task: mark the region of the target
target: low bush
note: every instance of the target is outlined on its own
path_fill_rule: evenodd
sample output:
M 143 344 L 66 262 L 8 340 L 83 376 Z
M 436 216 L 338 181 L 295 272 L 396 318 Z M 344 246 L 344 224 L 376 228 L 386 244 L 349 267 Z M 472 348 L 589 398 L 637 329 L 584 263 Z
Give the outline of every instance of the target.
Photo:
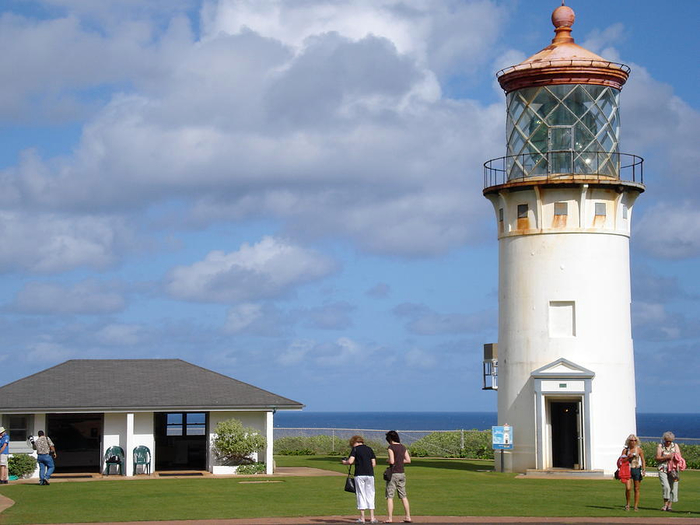
M 28 477 L 35 472 L 37 464 L 36 460 L 33 456 L 26 454 L 15 454 L 8 458 L 8 471 L 9 475 L 18 477 L 19 478 L 23 478 Z
M 260 435 L 256 429 L 243 426 L 242 422 L 234 418 L 219 422 L 214 430 L 215 434 L 213 441 L 213 450 L 216 456 L 226 464 L 237 465 L 251 463 L 253 453 L 264 448 L 266 444 L 266 440 L 264 436 Z
M 239 465 L 236 471 L 236 474 L 243 475 L 247 475 L 264 474 L 266 469 L 264 463 L 251 463 L 253 464 Z
M 411 455 L 418 457 L 436 457 L 482 459 L 493 459 L 492 440 L 491 431 L 483 431 L 472 430 L 468 431 L 434 432 L 414 442 L 409 448 Z
M 347 456 L 350 450 L 348 439 L 326 435 L 316 435 L 312 436 L 292 436 L 282 437 L 275 440 L 275 454 L 284 455 L 325 455 L 342 457 Z M 389 445 L 380 441 L 368 440 L 364 443 L 369 446 L 378 454 Z
M 700 469 L 700 445 L 696 445 L 680 444 L 681 451 L 689 469 Z M 655 468 L 658 464 L 655 458 L 658 443 L 650 442 L 642 442 L 641 447 L 644 452 L 647 468 Z

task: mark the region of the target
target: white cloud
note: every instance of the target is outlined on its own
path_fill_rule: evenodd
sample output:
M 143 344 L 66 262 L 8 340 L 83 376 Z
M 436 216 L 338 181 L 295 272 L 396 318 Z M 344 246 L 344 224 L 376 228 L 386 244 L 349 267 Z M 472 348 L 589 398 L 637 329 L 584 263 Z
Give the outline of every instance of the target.
M 142 343 L 145 335 L 143 326 L 137 324 L 111 323 L 99 329 L 95 334 L 95 341 L 100 345 L 124 347 L 136 345 Z
M 167 280 L 166 289 L 171 296 L 178 299 L 204 302 L 223 303 L 247 301 L 281 296 L 290 292 L 298 285 L 324 278 L 334 271 L 336 266 L 332 260 L 312 250 L 306 249 L 272 237 L 265 237 L 255 245 L 244 244 L 237 252 L 227 253 L 216 251 L 210 252 L 204 260 L 188 266 L 179 266 L 170 271 Z
M 268 337 L 278 337 L 287 333 L 290 329 L 293 319 L 287 314 L 283 312 L 272 304 L 266 303 L 242 303 L 232 307 L 228 310 L 224 327 L 224 332 L 230 334 L 259 336 Z
M 133 89 L 113 95 L 111 101 L 86 123 L 74 155 L 59 159 L 44 159 L 35 153 L 26 153 L 18 165 L 0 172 L 0 203 L 17 207 L 37 207 L 74 212 L 89 209 L 142 210 L 166 199 L 182 199 L 198 223 L 265 216 L 281 219 L 288 233 L 300 236 L 346 236 L 370 252 L 422 255 L 441 253 L 479 236 L 483 207 L 479 174 L 465 175 L 488 157 L 502 154 L 502 107 L 442 99 L 435 72 L 453 69 L 454 75 L 490 56 L 488 42 L 498 34 L 491 26 L 500 10 L 487 2 L 434 4 L 388 2 L 304 3 L 249 2 L 210 4 L 204 9 L 204 38 L 198 42 L 174 21 L 163 35 L 154 31 L 133 41 L 140 54 L 118 41 L 115 50 Z M 83 47 L 103 50 L 112 33 L 87 46 L 83 40 L 95 34 L 72 37 Z M 93 73 L 84 83 L 112 81 Z M 127 65 L 136 53 L 140 59 L 132 66 Z M 457 35 L 452 24 L 462 24 Z
M 351 313 L 357 308 L 346 301 L 339 301 L 313 308 L 302 310 L 301 314 L 306 318 L 306 324 L 314 328 L 325 330 L 338 330 L 350 328 L 352 325 Z
M 393 309 L 394 314 L 399 317 L 409 319 L 406 327 L 411 333 L 422 335 L 455 334 L 477 332 L 494 327 L 497 322 L 497 313 L 485 311 L 465 314 L 458 313 L 444 314 L 439 314 L 423 304 L 403 303 Z
M 67 285 L 45 282 L 29 282 L 18 292 L 11 309 L 24 313 L 39 314 L 83 314 L 96 315 L 120 312 L 125 308 L 126 302 L 120 290 L 112 283 L 103 283 L 90 279 L 71 285 Z
M 31 273 L 57 273 L 81 267 L 103 269 L 117 262 L 122 250 L 133 240 L 125 219 L 99 216 L 68 216 L 59 214 L 0 211 L 0 272 L 15 271 L 19 270 Z
M 700 255 L 700 202 L 692 202 L 685 200 L 681 202 L 661 202 L 649 208 L 639 220 L 634 228 L 634 238 L 644 250 L 658 258 L 665 259 L 673 259 L 696 258 Z

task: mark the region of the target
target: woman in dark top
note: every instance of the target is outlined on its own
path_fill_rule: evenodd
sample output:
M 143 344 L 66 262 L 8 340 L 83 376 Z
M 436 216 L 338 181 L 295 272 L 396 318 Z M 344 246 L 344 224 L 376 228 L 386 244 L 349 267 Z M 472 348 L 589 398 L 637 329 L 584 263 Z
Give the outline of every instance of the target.
M 386 433 L 386 439 L 389 444 L 388 451 L 388 461 L 390 466 L 391 478 L 386 485 L 386 491 L 388 518 L 384 523 L 391 523 L 393 519 L 394 496 L 397 492 L 403 504 L 405 515 L 404 522 L 408 523 L 412 522 L 409 503 L 406 492 L 406 480 L 404 470 L 404 464 L 412 462 L 408 451 L 405 446 L 400 443 L 400 439 L 398 433 L 392 430 Z
M 360 511 L 360 517 L 357 522 L 365 523 L 365 510 L 369 508 L 370 514 L 370 523 L 378 523 L 374 516 L 375 500 L 374 467 L 376 466 L 376 457 L 374 452 L 371 448 L 364 444 L 363 436 L 355 435 L 348 441 L 352 449 L 349 458 L 341 460 L 344 465 L 355 465 L 355 474 L 357 507 Z

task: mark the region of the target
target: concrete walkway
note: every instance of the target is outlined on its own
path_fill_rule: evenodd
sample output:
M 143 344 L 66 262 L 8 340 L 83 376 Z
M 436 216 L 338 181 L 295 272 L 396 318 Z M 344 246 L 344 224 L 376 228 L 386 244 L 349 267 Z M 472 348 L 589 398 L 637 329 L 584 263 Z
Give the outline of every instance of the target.
M 662 525 L 675 524 L 679 525 L 694 524 L 700 525 L 700 518 L 687 518 L 678 513 L 671 513 L 663 517 L 646 518 L 636 516 L 632 513 L 625 513 L 625 516 L 596 518 L 590 517 L 496 517 L 474 516 L 413 516 L 413 523 L 442 524 L 527 524 L 533 523 L 555 525 L 611 524 L 620 523 L 629 524 Z M 312 525 L 356 523 L 357 514 L 341 516 L 291 517 L 236 519 L 156 521 L 121 522 L 102 522 L 98 524 L 83 523 L 77 524 L 71 523 L 62 525 Z M 278 467 L 274 476 L 259 476 L 271 482 L 271 478 L 293 476 L 335 476 L 344 477 L 345 473 L 302 467 Z M 128 477 L 95 475 L 95 477 L 65 478 L 52 479 L 52 483 L 58 483 L 105 480 L 126 480 L 143 479 L 147 476 Z M 12 500 L 0 494 L 0 513 L 14 504 Z M 37 479 L 13 481 L 12 483 L 37 484 Z M 402 523 L 402 516 L 397 516 L 393 523 Z M 386 517 L 379 515 L 378 519 L 382 522 Z M 147 477 L 158 478 L 157 473 Z M 211 476 L 208 472 L 203 476 Z
M 579 525 L 588 524 L 594 525 L 619 523 L 623 524 L 670 525 L 700 524 L 700 518 L 646 518 L 624 517 L 584 518 L 506 517 L 467 517 L 417 516 L 413 518 L 413 523 L 444 524 L 538 524 L 561 525 L 575 524 Z M 263 525 L 312 525 L 356 523 L 357 515 L 353 516 L 334 516 L 287 518 L 230 519 L 185 521 L 144 521 L 134 522 L 104 523 L 98 525 Z M 99 524 L 63 524 L 67 525 L 97 525 Z M 393 523 L 402 523 L 401 519 L 396 519 Z

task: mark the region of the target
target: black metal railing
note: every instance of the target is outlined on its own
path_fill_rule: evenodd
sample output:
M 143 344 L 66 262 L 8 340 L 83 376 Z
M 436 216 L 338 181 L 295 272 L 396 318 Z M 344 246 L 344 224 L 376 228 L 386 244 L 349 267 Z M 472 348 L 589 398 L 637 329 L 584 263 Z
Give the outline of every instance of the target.
M 644 184 L 643 158 L 633 154 L 566 150 L 532 153 L 508 156 L 492 159 L 484 163 L 484 188 L 512 182 L 520 182 L 536 178 L 540 180 L 559 180 L 583 176 L 587 179 L 606 181 L 615 180 Z

